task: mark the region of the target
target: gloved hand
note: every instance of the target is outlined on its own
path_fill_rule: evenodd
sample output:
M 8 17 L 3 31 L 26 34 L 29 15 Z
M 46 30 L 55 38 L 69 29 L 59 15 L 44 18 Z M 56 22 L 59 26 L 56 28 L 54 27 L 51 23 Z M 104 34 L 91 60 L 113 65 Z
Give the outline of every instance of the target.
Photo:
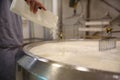
M 34 12 L 32 13 L 37 13 L 38 9 L 41 9 L 46 10 L 46 8 L 37 0 L 25 0 L 30 7 L 30 11 Z

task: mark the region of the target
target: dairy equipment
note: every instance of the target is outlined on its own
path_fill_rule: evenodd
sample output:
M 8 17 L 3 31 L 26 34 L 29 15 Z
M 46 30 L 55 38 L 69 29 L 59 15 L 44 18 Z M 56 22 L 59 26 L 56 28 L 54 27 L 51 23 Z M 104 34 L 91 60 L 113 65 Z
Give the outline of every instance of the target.
M 85 31 L 93 32 L 95 31 L 103 33 L 104 34 L 101 34 L 99 38 L 95 39 L 87 39 L 83 38 L 79 39 L 72 39 L 66 40 L 64 36 L 64 30 L 65 26 L 63 24 L 62 17 L 62 13 L 60 19 L 61 19 L 60 24 L 60 34 L 59 34 L 62 39 L 56 40 L 57 41 L 39 42 L 33 43 L 28 45 L 24 47 L 24 49 L 25 53 L 27 54 L 18 61 L 18 70 L 23 73 L 22 76 L 23 80 L 120 80 L 120 62 L 119 64 L 120 58 L 120 41 L 112 36 L 113 28 L 109 22 L 105 20 L 105 24 L 103 21 L 103 19 L 98 21 L 97 20 L 93 21 L 86 21 L 86 23 L 84 23 L 88 26 L 91 25 L 93 26 L 91 27 L 78 27 L 79 32 L 87 32 Z M 95 25 L 94 27 L 93 25 L 94 23 Z M 20 66 L 21 69 L 19 69 Z M 69 26 L 68 29 L 70 28 Z M 97 21 L 97 25 L 96 23 Z
M 120 63 L 119 65 L 120 55 L 119 51 L 120 47 L 120 41 L 117 41 L 117 48 L 112 50 L 101 52 L 100 53 L 97 46 L 99 45 L 99 44 L 97 40 L 74 40 L 70 40 L 68 41 L 57 41 L 41 42 L 33 43 L 24 47 L 24 51 L 25 51 L 27 55 L 26 55 L 18 61 L 18 63 L 23 69 L 26 72 L 24 76 L 23 77 L 27 78 L 24 80 L 75 80 L 101 80 L 99 79 L 106 80 L 119 80 L 120 78 Z

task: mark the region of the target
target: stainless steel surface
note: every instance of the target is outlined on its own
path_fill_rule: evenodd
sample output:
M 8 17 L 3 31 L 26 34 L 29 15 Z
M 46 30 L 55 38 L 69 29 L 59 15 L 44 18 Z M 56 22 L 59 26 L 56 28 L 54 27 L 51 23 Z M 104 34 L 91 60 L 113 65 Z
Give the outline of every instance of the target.
M 102 51 L 108 50 L 116 48 L 116 39 L 111 39 L 113 38 L 109 39 L 103 39 L 99 40 L 99 50 Z
M 107 71 L 99 70 L 92 68 L 94 69 L 79 66 L 71 65 L 60 62 L 54 61 L 41 57 L 36 56 L 29 52 L 30 49 L 36 46 L 41 45 L 45 43 L 50 43 L 48 42 L 39 42 L 31 44 L 30 44 L 24 47 L 24 51 L 25 51 L 27 55 L 26 55 L 19 60 L 18 63 L 21 66 L 29 73 L 29 76 L 34 76 L 34 78 L 32 77 L 25 76 L 28 77 L 28 80 L 120 80 L 120 71 L 116 72 Z

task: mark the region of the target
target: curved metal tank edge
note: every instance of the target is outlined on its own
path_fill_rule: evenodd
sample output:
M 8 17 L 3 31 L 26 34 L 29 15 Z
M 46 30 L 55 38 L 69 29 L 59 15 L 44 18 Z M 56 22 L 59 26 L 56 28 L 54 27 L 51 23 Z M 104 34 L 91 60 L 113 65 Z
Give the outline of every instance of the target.
M 80 80 L 80 78 L 81 78 L 85 80 L 89 80 L 91 78 L 93 80 L 100 80 L 101 76 L 102 77 L 104 78 L 101 80 L 120 80 L 120 73 L 116 72 L 103 71 L 101 70 L 93 69 L 85 67 L 72 65 L 67 64 L 55 61 L 50 60 L 42 57 L 38 57 L 29 52 L 30 49 L 35 46 L 49 42 L 62 42 L 60 41 L 44 41 L 40 42 L 34 43 L 27 45 L 23 48 L 25 53 L 26 53 L 26 56 L 29 56 L 35 59 L 36 59 L 35 65 L 37 62 L 37 64 L 39 63 L 43 65 L 44 67 L 44 65 L 51 66 L 53 64 L 58 64 L 62 66 L 53 66 L 56 67 L 60 68 L 60 69 L 64 74 L 65 75 L 66 75 L 66 77 L 64 76 L 63 78 L 59 78 L 56 80 L 62 80 L 60 79 L 64 80 L 62 79 L 67 80 L 73 80 L 74 77 L 78 77 L 74 80 Z M 33 70 L 36 74 L 37 72 L 37 71 L 35 72 L 33 68 L 34 68 L 34 64 L 30 69 L 31 71 Z M 45 59 L 49 61 L 46 62 L 42 61 L 41 59 Z M 61 72 L 59 71 L 60 73 L 60 75 L 58 72 L 59 75 L 56 75 L 57 77 L 61 76 Z M 70 40 L 62 40 L 65 41 L 72 41 Z M 50 80 L 55 80 L 56 78 L 54 79 L 47 79 Z M 78 70 L 77 67 L 79 68 L 83 68 Z M 67 73 L 68 71 L 69 73 L 69 74 Z M 47 77 L 46 74 L 45 76 Z M 81 75 L 82 75 L 82 76 L 78 76 Z M 63 71 L 64 69 L 64 73 Z M 75 76 L 74 74 L 75 72 Z M 81 77 L 83 76 L 83 78 Z M 82 74 L 83 72 L 83 75 Z M 68 77 L 70 78 L 67 78 Z

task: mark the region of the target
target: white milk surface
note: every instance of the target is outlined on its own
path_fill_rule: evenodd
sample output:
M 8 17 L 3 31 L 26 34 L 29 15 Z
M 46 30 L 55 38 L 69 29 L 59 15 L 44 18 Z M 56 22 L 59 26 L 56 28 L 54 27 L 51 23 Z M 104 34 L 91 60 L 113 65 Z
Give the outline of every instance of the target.
M 30 50 L 31 53 L 39 57 L 39 56 L 42 57 L 55 61 L 62 62 L 66 64 L 74 65 L 79 66 L 95 69 L 107 71 L 118 72 L 120 72 L 120 43 L 118 40 L 117 44 L 117 48 L 105 51 L 99 51 L 98 44 L 99 46 L 99 42 L 97 41 L 71 41 L 67 42 L 67 41 L 65 42 L 49 43 L 44 44 L 34 47 L 31 49 Z

